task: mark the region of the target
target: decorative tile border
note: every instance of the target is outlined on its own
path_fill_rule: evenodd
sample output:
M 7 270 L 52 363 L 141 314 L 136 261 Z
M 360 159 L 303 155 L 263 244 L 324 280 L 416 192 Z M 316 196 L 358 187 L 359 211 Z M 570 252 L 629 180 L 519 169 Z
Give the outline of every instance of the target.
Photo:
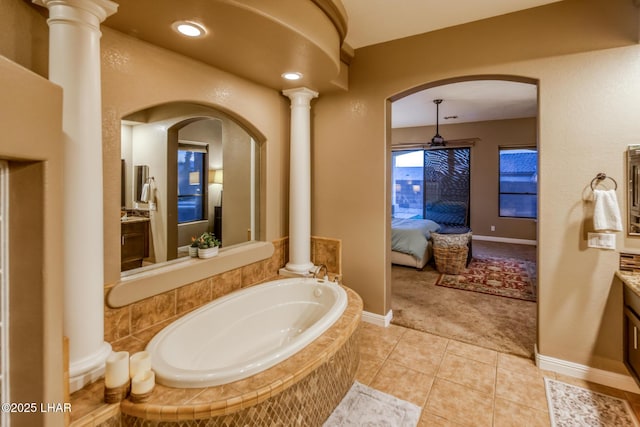
M 179 407 L 176 412 L 167 410 L 166 414 L 176 414 L 177 419 L 165 420 L 161 411 L 161 420 L 149 420 L 123 413 L 121 417 L 122 427 L 155 427 L 159 426 L 202 427 L 221 427 L 235 425 L 265 426 L 282 425 L 321 425 L 338 405 L 353 384 L 359 361 L 357 334 L 354 333 L 333 356 L 329 357 L 322 365 L 312 371 L 301 380 L 279 393 L 273 394 L 263 393 L 264 399 L 257 398 L 255 405 L 237 404 L 218 411 L 219 415 L 202 418 L 198 416 L 207 416 L 206 412 L 195 408 L 193 420 L 179 415 L 186 414 Z

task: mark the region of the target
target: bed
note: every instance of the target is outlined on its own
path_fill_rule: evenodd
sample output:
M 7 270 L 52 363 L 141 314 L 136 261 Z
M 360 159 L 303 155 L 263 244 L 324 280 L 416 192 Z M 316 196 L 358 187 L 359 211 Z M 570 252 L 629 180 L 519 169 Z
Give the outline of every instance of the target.
M 430 241 L 430 233 L 436 231 L 440 228 L 439 224 L 431 220 L 425 219 L 408 219 L 394 218 L 392 221 L 392 243 L 391 262 L 395 264 L 413 267 L 417 269 L 423 269 L 432 256 L 432 249 Z

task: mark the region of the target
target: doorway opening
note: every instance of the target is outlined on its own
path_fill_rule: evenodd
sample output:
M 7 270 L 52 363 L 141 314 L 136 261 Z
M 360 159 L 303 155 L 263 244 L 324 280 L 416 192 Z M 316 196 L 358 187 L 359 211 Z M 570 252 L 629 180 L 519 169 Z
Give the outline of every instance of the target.
M 391 130 L 389 141 L 391 167 L 389 200 L 391 204 L 391 293 L 392 323 L 500 351 L 532 358 L 536 342 L 537 310 L 537 273 L 538 117 L 537 82 L 528 78 L 477 76 L 428 83 L 390 98 Z M 460 233 L 469 229 L 473 235 L 467 246 L 470 254 L 463 269 L 457 274 L 448 274 L 438 266 L 438 250 L 435 257 L 431 232 Z M 422 221 L 416 232 L 424 237 L 423 248 L 412 254 L 404 247 L 397 245 L 397 235 L 407 233 L 407 221 Z M 434 144 L 433 134 L 444 139 L 444 144 Z M 521 276 L 516 281 L 509 272 L 517 271 Z M 432 104 L 438 100 L 440 118 Z M 514 285 L 521 293 L 510 292 Z M 395 225 L 400 218 L 403 226 Z

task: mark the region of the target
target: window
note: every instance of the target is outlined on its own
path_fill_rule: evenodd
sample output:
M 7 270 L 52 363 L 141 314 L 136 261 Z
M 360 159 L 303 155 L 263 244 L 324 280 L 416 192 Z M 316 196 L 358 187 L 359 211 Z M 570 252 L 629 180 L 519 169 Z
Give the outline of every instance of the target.
M 427 149 L 396 151 L 392 153 L 393 165 L 392 218 L 427 219 L 446 225 L 467 226 L 469 218 L 470 173 L 470 147 L 457 147 L 455 148 Z
M 206 145 L 202 147 L 180 144 L 178 151 L 178 171 L 177 175 L 178 179 L 178 224 L 208 219 L 206 213 L 206 191 L 205 182 L 208 170 L 207 165 L 208 163 Z
M 537 218 L 537 162 L 538 155 L 536 147 L 520 148 L 499 148 L 499 213 L 500 217 Z

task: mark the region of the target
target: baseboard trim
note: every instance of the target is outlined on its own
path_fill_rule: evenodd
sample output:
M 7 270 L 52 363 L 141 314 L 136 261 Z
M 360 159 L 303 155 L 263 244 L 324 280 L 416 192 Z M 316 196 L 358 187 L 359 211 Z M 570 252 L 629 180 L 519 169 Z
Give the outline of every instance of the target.
M 365 311 L 362 312 L 362 321 L 379 326 L 385 327 L 389 326 L 393 317 L 392 310 L 389 310 L 385 316 Z
M 507 243 L 520 244 L 530 245 L 537 246 L 537 241 L 535 240 L 521 239 L 502 237 L 486 236 L 473 234 L 472 237 L 473 240 L 477 240 L 497 242 Z
M 551 371 L 576 378 L 635 393 L 640 393 L 640 389 L 632 377 L 628 375 L 608 371 L 583 365 L 568 361 L 547 356 L 538 353 L 536 345 L 535 350 L 535 355 L 536 365 L 541 369 Z

